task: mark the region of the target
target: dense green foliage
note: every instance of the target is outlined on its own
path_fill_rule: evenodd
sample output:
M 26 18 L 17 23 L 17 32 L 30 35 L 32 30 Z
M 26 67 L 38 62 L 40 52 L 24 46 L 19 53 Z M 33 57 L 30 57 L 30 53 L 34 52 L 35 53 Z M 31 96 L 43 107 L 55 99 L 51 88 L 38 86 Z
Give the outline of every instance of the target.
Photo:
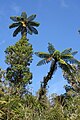
M 61 104 L 61 103 L 57 97 L 58 96 L 53 97 L 55 96 L 52 96 L 49 101 L 47 97 L 47 101 L 45 106 L 44 101 L 42 105 L 37 99 L 37 97 L 30 94 L 25 94 L 25 96 L 21 98 L 20 98 L 19 94 L 16 95 L 12 93 L 11 89 L 6 86 L 5 87 L 6 93 L 3 92 L 2 96 L 0 98 L 0 119 L 3 120 L 23 120 L 21 119 L 26 120 L 77 120 L 75 119 L 79 120 L 80 118 L 80 104 L 79 106 L 80 102 L 80 98 L 79 94 L 77 97 L 77 95 L 73 97 L 70 96 L 66 94 L 63 100 L 65 101 L 65 104 Z
M 6 75 L 7 73 L 6 78 L 6 79 L 16 84 L 22 83 L 20 84 L 25 84 L 29 83 L 30 79 L 32 79 L 32 74 L 30 72 L 29 66 L 32 61 L 32 57 L 33 51 L 32 46 L 28 41 L 25 36 L 21 38 L 15 45 L 11 46 L 10 46 L 5 50 L 6 56 L 6 63 L 10 66 L 7 68 Z
M 80 120 L 80 62 L 74 58 L 74 56 L 77 52 L 78 51 L 72 52 L 72 48 L 67 49 L 62 52 L 59 52 L 59 51 L 55 49 L 53 45 L 49 43 L 48 48 L 49 53 L 39 52 L 34 53 L 41 58 L 43 59 L 36 65 L 41 65 L 46 63 L 51 62 L 50 71 L 49 71 L 47 76 L 43 77 L 43 81 L 41 84 L 41 88 L 38 90 L 37 95 L 34 96 L 30 90 L 30 86 L 29 85 L 32 81 L 32 75 L 33 75 L 30 70 L 30 66 L 32 62 L 33 58 L 32 59 L 33 54 L 33 50 L 32 46 L 29 42 L 29 41 L 26 37 L 27 33 L 33 34 L 32 33 L 38 34 L 36 33 L 38 33 L 34 26 L 38 27 L 39 25 L 40 24 L 33 21 L 36 16 L 37 15 L 31 15 L 31 16 L 27 18 L 26 12 L 22 12 L 21 16 L 14 17 L 10 17 L 15 23 L 9 26 L 11 28 L 16 27 L 18 28 L 14 31 L 13 36 L 16 36 L 20 31 L 21 33 L 21 39 L 13 45 L 8 47 L 5 51 L 6 57 L 5 63 L 6 62 L 8 66 L 5 71 L 0 68 L 0 120 Z M 65 94 L 60 95 L 54 94 L 53 94 L 49 97 L 45 94 L 47 94 L 47 89 L 46 89 L 48 81 L 52 78 L 53 73 L 57 70 L 58 66 L 62 69 L 64 78 L 68 81 L 69 85 L 65 85 L 65 90 L 66 90 Z
M 71 89 L 74 91 L 74 93 L 80 93 L 80 65 L 77 66 L 74 66 L 76 70 L 76 71 L 73 73 L 74 74 L 74 77 L 71 77 L 70 75 L 67 75 L 67 73 L 64 72 L 63 74 L 65 79 L 67 79 L 68 83 L 71 84 L 69 86 L 65 86 L 65 89 L 68 91 Z M 71 86 L 70 86 L 71 85 Z

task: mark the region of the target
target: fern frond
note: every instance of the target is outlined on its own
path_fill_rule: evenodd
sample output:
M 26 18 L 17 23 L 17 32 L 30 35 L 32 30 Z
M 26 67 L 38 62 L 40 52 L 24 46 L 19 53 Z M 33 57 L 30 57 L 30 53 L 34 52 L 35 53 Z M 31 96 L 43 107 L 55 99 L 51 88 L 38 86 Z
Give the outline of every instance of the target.
M 40 66 L 45 64 L 49 62 L 46 62 L 46 59 L 44 59 L 40 60 L 37 64 L 37 66 Z
M 63 51 L 62 52 L 61 54 L 70 54 L 72 50 L 72 48 L 68 48 Z
M 73 56 L 79 52 L 77 51 L 75 51 L 71 53 Z
M 35 52 L 35 56 L 36 55 L 41 58 L 49 58 L 50 56 L 50 54 L 49 53 L 41 52 Z
M 48 43 L 48 50 L 50 54 L 53 54 L 55 50 L 54 46 L 50 43 Z

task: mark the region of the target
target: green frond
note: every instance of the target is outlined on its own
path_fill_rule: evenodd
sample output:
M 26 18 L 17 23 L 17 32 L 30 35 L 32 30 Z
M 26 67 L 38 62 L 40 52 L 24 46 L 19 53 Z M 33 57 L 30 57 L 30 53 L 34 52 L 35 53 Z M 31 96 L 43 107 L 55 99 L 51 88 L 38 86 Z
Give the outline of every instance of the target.
M 28 16 L 28 21 L 30 22 L 36 18 L 36 17 L 35 13 L 33 16 L 32 14 L 29 18 Z
M 49 62 L 46 62 L 46 59 L 45 58 L 41 60 L 37 63 L 37 66 L 40 66 L 45 64 Z
M 61 64 L 63 64 L 67 65 L 67 64 L 63 59 L 59 59 L 59 61 L 57 61 Z
M 62 66 L 64 70 L 64 67 L 63 66 L 66 66 L 68 72 L 69 71 L 75 71 L 75 70 L 74 66 L 71 65 L 64 60 L 61 59 L 57 62 L 59 62 L 60 68 Z M 69 69 L 69 70 L 68 71 L 68 69 Z
M 48 43 L 48 50 L 50 54 L 53 54 L 55 50 L 54 46 L 50 43 Z
M 61 58 L 67 60 L 65 59 L 69 59 L 73 58 L 72 54 L 61 54 Z
M 21 26 L 20 26 L 14 31 L 13 36 L 14 38 L 20 31 L 21 33 Z
M 50 57 L 50 54 L 49 53 L 41 52 L 35 52 L 35 56 L 36 55 L 41 58 L 46 58 L 46 59 Z
M 32 34 L 32 32 L 28 27 L 27 31 L 31 36 Z
M 67 63 L 67 67 L 68 66 L 70 70 L 75 72 L 76 71 L 75 67 Z
M 31 33 L 38 34 L 38 32 L 36 28 L 33 27 L 38 27 L 40 24 L 37 22 L 32 21 L 35 19 L 36 15 L 34 14 L 27 18 L 27 16 L 26 12 L 22 12 L 21 15 L 22 16 L 12 16 L 9 18 L 15 22 L 16 22 L 18 23 L 14 23 L 9 26 L 9 28 L 19 27 L 14 31 L 13 36 L 15 36 L 20 32 L 21 32 L 21 36 L 22 35 L 25 33 L 26 36 L 28 32 L 31 36 L 33 34 Z M 23 27 L 20 29 L 18 28 Z M 22 31 L 20 31 L 20 30 L 21 30 Z
M 38 34 L 38 32 L 34 27 L 30 26 L 27 27 L 31 30 L 29 31 L 31 31 L 35 34 Z
M 70 75 L 73 75 L 70 68 L 67 64 L 62 64 L 64 63 L 59 62 L 59 67 L 65 72 Z
M 17 22 L 21 21 L 21 17 L 17 16 L 12 16 L 9 18 L 15 22 Z
M 73 56 L 79 52 L 77 51 L 75 51 L 71 53 Z
M 9 26 L 10 29 L 16 27 L 20 25 L 20 23 L 14 23 Z
M 60 53 L 62 54 L 70 54 L 72 50 L 72 48 L 69 48 L 65 49 L 65 50 Z
M 22 12 L 21 15 L 22 18 L 27 19 L 27 16 L 26 12 Z
M 80 61 L 76 60 L 78 59 L 72 58 L 67 60 L 72 64 L 75 64 L 80 65 Z
M 38 27 L 40 24 L 41 23 L 31 21 L 29 24 L 29 25 Z

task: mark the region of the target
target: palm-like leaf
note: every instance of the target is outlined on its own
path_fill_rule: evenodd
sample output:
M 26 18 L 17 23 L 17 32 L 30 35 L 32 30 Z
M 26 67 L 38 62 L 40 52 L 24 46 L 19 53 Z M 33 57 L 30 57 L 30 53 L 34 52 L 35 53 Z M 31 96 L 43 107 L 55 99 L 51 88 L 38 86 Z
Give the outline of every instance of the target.
M 16 27 L 17 27 L 21 24 L 19 23 L 14 23 L 9 26 L 10 29 Z
M 48 43 L 48 50 L 50 54 L 53 54 L 55 50 L 54 46 L 50 43 Z
M 76 70 L 70 65 L 73 64 L 80 64 L 80 62 L 73 57 L 73 55 L 74 55 L 78 52 L 76 51 L 72 52 L 72 48 L 65 49 L 64 51 L 60 53 L 57 49 L 56 51 L 54 47 L 52 44 L 48 43 L 48 49 L 49 53 L 42 52 L 38 52 L 34 53 L 39 57 L 44 59 L 40 61 L 40 65 L 44 64 L 42 63 L 47 63 L 48 60 L 48 62 L 52 60 L 53 60 L 57 62 L 61 68 L 67 72 L 69 72 L 69 74 L 72 70 Z
M 21 26 L 20 26 L 14 31 L 13 36 L 14 38 L 20 31 L 21 33 Z
M 63 59 L 59 59 L 58 63 L 59 61 L 59 64 L 67 65 L 67 64 Z
M 38 27 L 40 24 L 38 22 L 34 22 L 32 20 L 29 24 L 29 25 Z
M 24 12 L 22 12 L 21 16 L 22 18 L 27 19 L 27 14 Z
M 46 59 L 50 57 L 50 54 L 49 53 L 41 52 L 35 52 L 36 55 L 41 58 L 46 58 Z
M 77 51 L 75 51 L 71 53 L 73 56 L 79 52 Z
M 64 60 L 60 59 L 58 62 L 61 68 L 62 65 L 63 70 L 66 65 L 66 69 L 68 69 L 74 71 L 75 71 L 74 67 L 68 63 Z M 64 67 L 63 68 L 63 66 L 64 66 Z
M 32 34 L 32 32 L 28 27 L 27 31 L 31 36 Z
M 64 71 L 71 75 L 72 75 L 70 67 L 66 64 L 62 64 L 64 63 L 59 62 L 59 67 Z
M 12 16 L 9 18 L 15 22 L 17 22 L 21 21 L 21 17 L 17 16 Z
M 64 54 L 70 54 L 72 50 L 72 48 L 68 48 L 66 49 L 61 53 Z
M 37 15 L 31 15 L 31 16 L 27 18 L 27 14 L 24 12 L 23 11 L 20 17 L 18 16 L 12 16 L 9 18 L 15 22 L 15 23 L 12 24 L 8 27 L 10 28 L 19 27 L 14 31 L 13 36 L 15 36 L 20 32 L 21 32 L 21 34 L 22 36 L 25 32 L 27 34 L 28 33 L 32 35 L 32 33 L 37 34 L 38 34 L 38 31 L 33 27 L 38 27 L 39 25 L 39 23 L 32 20 L 34 20 L 36 16 Z M 19 28 L 20 28 L 20 29 L 19 30 Z M 20 31 L 20 30 L 21 30 L 22 31 Z
M 47 63 L 45 58 L 41 60 L 37 63 L 37 66 L 39 66 L 43 65 Z
M 73 58 L 72 54 L 61 54 L 61 59 L 64 59 L 65 60 Z
M 30 22 L 34 20 L 36 17 L 35 13 L 33 16 L 32 14 L 29 18 L 28 16 L 28 21 Z
M 38 34 L 38 32 L 34 27 L 30 26 L 29 25 L 30 32 L 31 30 L 34 34 Z
M 67 60 L 72 64 L 76 64 L 80 65 L 80 63 L 77 59 L 73 58 Z

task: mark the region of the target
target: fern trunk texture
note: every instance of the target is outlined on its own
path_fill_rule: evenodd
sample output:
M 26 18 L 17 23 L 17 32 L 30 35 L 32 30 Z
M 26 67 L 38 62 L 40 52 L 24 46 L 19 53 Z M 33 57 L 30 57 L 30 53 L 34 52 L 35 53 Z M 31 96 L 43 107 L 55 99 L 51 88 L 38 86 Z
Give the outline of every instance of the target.
M 54 73 L 56 68 L 57 60 L 55 60 L 54 63 L 51 64 L 50 70 L 47 75 L 47 77 L 46 75 L 43 79 L 43 83 L 42 81 L 41 86 L 39 94 L 39 98 L 37 99 L 41 100 L 42 96 L 44 96 L 46 93 L 46 88 L 49 81 L 52 77 L 53 73 Z

